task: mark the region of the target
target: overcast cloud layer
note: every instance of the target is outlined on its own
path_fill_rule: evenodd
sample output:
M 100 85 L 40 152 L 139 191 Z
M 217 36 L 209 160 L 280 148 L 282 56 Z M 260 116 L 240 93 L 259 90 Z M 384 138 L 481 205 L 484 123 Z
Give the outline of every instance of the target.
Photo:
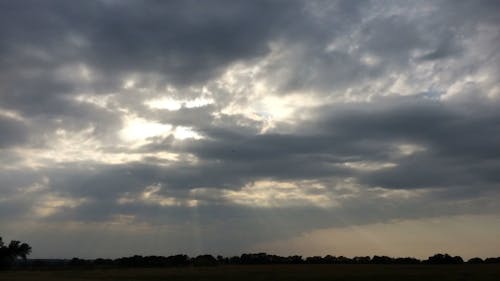
M 416 233 L 432 233 L 431 218 L 480 218 L 484 225 L 499 223 L 500 211 L 500 29 L 500 4 L 496 1 L 209 1 L 0 1 L 0 234 L 6 239 L 24 239 L 34 245 L 34 256 L 116 256 L 138 253 L 167 255 L 175 252 L 236 254 L 253 250 L 302 251 L 295 237 L 329 237 L 323 232 L 348 233 L 356 226 L 365 226 L 362 232 L 370 232 L 370 225 L 377 226 L 371 236 L 381 235 L 380 224 L 392 225 L 395 235 L 413 221 Z M 491 245 L 480 244 L 466 254 L 487 255 Z M 464 219 L 463 229 L 480 225 L 468 219 Z M 332 241 L 325 241 L 325 248 L 341 251 Z M 438 248 L 420 241 L 430 254 Z M 439 232 L 456 232 L 456 226 L 444 227 Z M 338 254 L 351 255 L 360 251 L 346 249 Z M 337 236 L 341 244 L 350 234 Z M 426 255 L 408 250 L 407 255 Z

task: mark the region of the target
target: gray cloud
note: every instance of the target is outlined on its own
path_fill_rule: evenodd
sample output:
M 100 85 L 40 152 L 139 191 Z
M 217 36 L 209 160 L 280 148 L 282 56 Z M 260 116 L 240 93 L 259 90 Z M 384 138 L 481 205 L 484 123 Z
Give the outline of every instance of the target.
M 188 248 L 190 239 L 198 239 L 198 249 L 232 251 L 250 248 L 256 243 L 289 238 L 312 229 L 430 217 L 470 214 L 497 214 L 500 156 L 498 69 L 499 15 L 496 1 L 450 1 L 388 4 L 383 1 L 221 1 L 211 2 L 189 1 L 88 1 L 69 4 L 65 1 L 4 1 L 0 3 L 0 165 L 0 222 L 14 234 L 22 232 L 14 221 L 28 224 L 33 233 L 54 233 L 49 226 L 44 230 L 40 223 L 57 226 L 81 223 L 87 227 L 65 231 L 76 237 L 99 232 L 93 226 L 104 224 L 130 228 L 130 242 L 147 232 L 170 227 L 169 239 Z M 109 249 L 108 255 L 120 254 Z
M 26 125 L 22 122 L 17 120 L 0 116 L 0 130 L 2 134 L 0 138 L 0 148 L 3 148 L 16 145 L 20 145 L 26 142 L 28 134 Z
M 171 1 L 167 3 L 157 2 L 150 3 L 146 6 L 136 1 L 110 2 L 100 1 L 92 1 L 75 5 L 69 5 L 63 1 L 54 1 L 48 4 L 32 3 L 4 3 L 3 9 L 8 15 L 2 19 L 10 27 L 2 32 L 8 51 L 17 52 L 20 43 L 35 47 L 44 52 L 57 61 L 63 60 L 76 62 L 82 60 L 108 73 L 129 71 L 160 72 L 174 82 L 187 83 L 201 79 L 206 79 L 226 64 L 232 61 L 254 57 L 266 53 L 269 36 L 301 14 L 295 2 L 289 2 L 285 5 L 279 1 L 262 1 L 251 3 L 243 1 L 221 1 L 217 3 L 199 3 L 195 1 Z M 30 18 L 30 22 L 25 22 L 24 18 Z

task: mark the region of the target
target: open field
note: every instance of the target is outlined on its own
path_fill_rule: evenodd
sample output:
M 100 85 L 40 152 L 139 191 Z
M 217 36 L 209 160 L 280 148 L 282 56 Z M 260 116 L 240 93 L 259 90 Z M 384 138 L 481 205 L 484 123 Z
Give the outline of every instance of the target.
M 171 268 L 110 269 L 50 270 L 16 271 L 10 271 L 0 272 L 0 281 L 36 281 L 45 280 L 60 281 L 64 280 L 73 281 L 93 280 L 148 281 L 175 280 L 368 280 L 372 281 L 381 280 L 488 280 L 500 280 L 500 265 L 496 264 L 468 265 L 462 265 L 257 265 L 235 266 L 201 267 Z

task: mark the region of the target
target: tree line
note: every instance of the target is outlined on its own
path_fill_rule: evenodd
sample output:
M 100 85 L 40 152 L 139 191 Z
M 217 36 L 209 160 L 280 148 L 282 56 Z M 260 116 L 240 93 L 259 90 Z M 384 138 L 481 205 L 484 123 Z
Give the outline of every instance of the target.
M 39 259 L 26 259 L 33 249 L 27 244 L 15 240 L 6 245 L 0 236 L 0 269 L 16 267 L 27 267 L 31 268 L 44 267 L 170 267 L 193 266 L 241 265 L 291 264 L 465 264 L 500 263 L 500 257 L 493 257 L 484 259 L 477 257 L 465 261 L 459 256 L 452 256 L 448 254 L 436 254 L 424 260 L 411 257 L 367 256 L 358 256 L 350 258 L 343 256 L 331 256 L 333 255 L 304 257 L 298 255 L 286 256 L 282 256 L 263 253 L 246 253 L 239 256 L 225 257 L 220 255 L 215 257 L 208 254 L 191 257 L 184 254 L 180 254 L 168 256 L 145 256 L 137 255 L 112 259 L 105 259 L 101 258 L 93 259 L 88 259 L 74 258 L 69 260 Z
M 448 254 L 436 254 L 424 260 L 410 257 L 368 256 L 357 256 L 352 258 L 341 256 L 334 256 L 330 255 L 322 256 L 303 257 L 298 255 L 286 256 L 282 256 L 263 253 L 246 253 L 239 256 L 225 257 L 220 255 L 215 257 L 211 255 L 199 255 L 195 257 L 191 257 L 183 254 L 168 256 L 143 256 L 137 255 L 113 259 L 104 259 L 100 258 L 94 260 L 74 258 L 68 261 L 68 265 L 73 266 L 90 266 L 101 265 L 131 267 L 158 267 L 181 266 L 205 266 L 228 265 L 258 265 L 281 264 L 463 264 L 500 263 L 500 257 L 482 259 L 477 257 L 465 261 L 459 256 L 452 256 Z

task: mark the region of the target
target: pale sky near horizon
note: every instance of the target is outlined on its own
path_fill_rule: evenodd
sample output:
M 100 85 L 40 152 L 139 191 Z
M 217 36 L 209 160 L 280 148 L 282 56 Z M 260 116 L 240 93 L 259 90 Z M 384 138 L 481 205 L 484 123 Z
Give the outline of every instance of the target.
M 278 0 L 150 1 L 12 1 L 0 0 L 0 235 L 6 240 L 19 239 L 34 246 L 32 257 L 116 257 L 135 254 L 215 254 L 231 255 L 259 251 L 289 255 L 381 255 L 426 257 L 439 252 L 468 257 L 500 256 L 500 180 L 500 3 L 496 1 L 282 1 Z

